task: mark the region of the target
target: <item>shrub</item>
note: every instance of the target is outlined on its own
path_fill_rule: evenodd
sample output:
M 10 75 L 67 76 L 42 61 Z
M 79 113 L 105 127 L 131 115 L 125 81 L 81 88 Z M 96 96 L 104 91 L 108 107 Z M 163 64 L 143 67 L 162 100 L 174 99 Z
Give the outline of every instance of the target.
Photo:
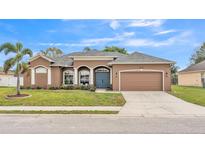
M 81 85 L 80 88 L 82 90 L 89 90 L 90 88 L 90 86 L 88 85 Z
M 71 90 L 86 90 L 95 91 L 96 90 L 95 86 L 91 85 L 80 85 L 82 86 L 76 85 L 63 85 L 60 87 L 51 87 L 48 89 L 54 90 L 58 89 Z
M 29 87 L 26 87 L 26 89 L 31 89 L 31 86 L 27 86 Z
M 74 85 L 74 89 L 77 90 L 81 89 L 79 85 Z
M 24 86 L 20 86 L 20 89 L 25 89 L 25 87 Z
M 42 89 L 42 87 L 38 86 L 37 85 L 36 89 Z
M 93 92 L 95 92 L 96 88 L 95 86 L 90 86 L 89 90 Z
M 49 87 L 50 90 L 58 90 L 60 88 L 58 87 Z
M 66 85 L 68 86 L 64 86 L 63 89 L 68 90 L 73 90 L 74 88 L 74 86 L 70 85 Z

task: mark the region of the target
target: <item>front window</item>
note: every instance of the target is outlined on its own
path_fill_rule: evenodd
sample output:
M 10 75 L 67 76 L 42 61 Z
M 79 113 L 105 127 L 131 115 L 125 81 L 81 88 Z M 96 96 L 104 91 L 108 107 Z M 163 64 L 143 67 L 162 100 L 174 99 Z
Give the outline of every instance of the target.
M 79 73 L 80 85 L 89 85 L 89 80 L 90 72 L 87 70 L 81 70 Z
M 73 75 L 73 71 L 67 71 L 65 72 L 64 73 L 64 84 L 67 85 L 72 85 L 73 83 L 74 78 Z
M 109 69 L 102 67 L 98 68 L 94 71 L 97 72 L 109 72 Z
M 38 67 L 35 69 L 36 73 L 47 73 L 47 69 L 43 67 Z

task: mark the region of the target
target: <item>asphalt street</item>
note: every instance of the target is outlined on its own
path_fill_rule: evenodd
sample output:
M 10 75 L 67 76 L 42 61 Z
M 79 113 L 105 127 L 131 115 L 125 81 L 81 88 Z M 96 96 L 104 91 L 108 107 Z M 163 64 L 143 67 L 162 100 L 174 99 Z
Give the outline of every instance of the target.
M 21 134 L 29 133 L 33 134 L 60 134 L 64 133 L 69 134 L 81 133 L 85 134 L 92 133 L 92 134 L 99 133 L 105 133 L 124 134 L 135 133 L 205 133 L 205 117 L 189 116 L 162 117 L 142 117 L 138 116 L 132 117 L 123 117 L 115 115 L 8 115 L 2 114 L 0 117 L 0 134 L 10 134 L 14 133 Z

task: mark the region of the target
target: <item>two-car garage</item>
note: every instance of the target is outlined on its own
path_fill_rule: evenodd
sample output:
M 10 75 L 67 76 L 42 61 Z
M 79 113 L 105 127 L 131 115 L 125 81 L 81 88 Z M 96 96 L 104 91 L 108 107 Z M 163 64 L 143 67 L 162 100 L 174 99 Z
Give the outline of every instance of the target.
M 163 91 L 163 72 L 153 71 L 137 71 L 127 70 L 129 71 L 124 71 L 120 72 L 119 84 L 121 92 L 122 91 Z

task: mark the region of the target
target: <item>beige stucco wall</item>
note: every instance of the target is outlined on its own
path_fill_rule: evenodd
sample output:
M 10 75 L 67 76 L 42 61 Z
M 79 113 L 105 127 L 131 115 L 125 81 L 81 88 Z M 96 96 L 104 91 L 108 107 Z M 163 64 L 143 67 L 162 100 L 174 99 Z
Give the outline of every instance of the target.
M 44 65 L 42 66 L 49 67 L 50 66 L 50 62 L 47 60 L 41 57 L 38 58 L 30 62 L 30 66 L 33 67 L 35 67 L 39 65 Z
M 171 76 L 170 65 L 168 64 L 122 64 L 124 65 L 120 64 L 121 65 L 117 64 L 119 65 L 113 65 L 112 70 L 113 76 L 112 80 L 113 78 L 113 90 L 118 90 L 119 88 L 119 71 L 125 70 L 136 69 L 145 69 L 156 70 L 160 70 L 164 71 L 164 90 L 166 91 L 170 91 L 171 89 Z M 167 76 L 166 74 L 167 72 Z
M 51 85 L 48 86 L 54 87 L 58 87 L 62 85 L 62 69 L 60 67 L 54 66 L 56 67 L 51 67 Z M 48 88 L 47 80 L 48 76 L 47 78 L 48 73 L 47 73 L 43 75 L 39 75 L 35 74 L 35 81 L 36 85 L 33 87 L 38 86 L 46 87 L 45 86 L 45 84 L 46 84 Z M 50 62 L 40 57 L 30 62 L 30 66 L 31 68 L 34 67 L 41 65 L 47 67 L 47 68 L 50 67 Z M 31 85 L 31 72 L 30 70 L 28 74 L 28 72 L 24 74 L 24 86 L 26 87 L 30 87 Z M 45 81 L 46 83 L 44 83 Z
M 57 67 L 52 67 L 51 70 L 51 86 L 54 87 L 58 87 L 62 85 L 62 79 L 63 81 L 62 76 L 62 69 L 61 68 L 56 66 Z
M 23 74 L 23 83 L 24 87 L 31 87 L 31 70 L 28 71 Z
M 178 76 L 178 84 L 184 86 L 195 86 L 202 87 L 201 76 L 201 72 L 191 72 L 193 73 L 189 72 L 191 73 L 179 73 Z

